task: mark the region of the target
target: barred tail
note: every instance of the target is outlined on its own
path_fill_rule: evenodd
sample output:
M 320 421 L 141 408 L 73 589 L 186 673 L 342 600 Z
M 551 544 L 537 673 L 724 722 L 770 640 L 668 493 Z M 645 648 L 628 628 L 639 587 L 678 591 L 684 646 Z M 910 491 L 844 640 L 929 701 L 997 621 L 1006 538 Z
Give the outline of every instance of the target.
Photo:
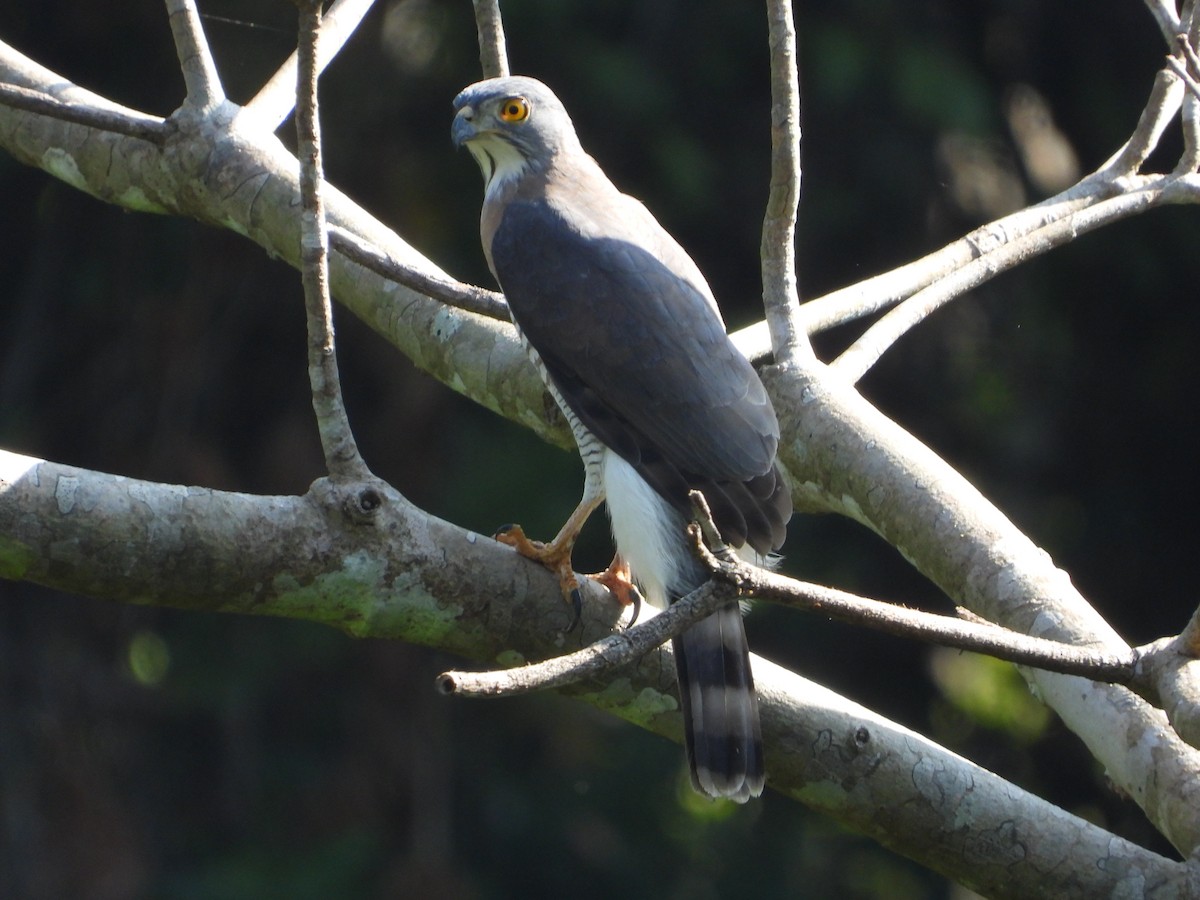
M 762 793 L 765 778 L 760 723 L 746 637 L 740 608 L 732 602 L 673 640 L 683 716 L 687 754 L 693 784 L 696 790 L 711 797 L 726 797 L 741 803 Z

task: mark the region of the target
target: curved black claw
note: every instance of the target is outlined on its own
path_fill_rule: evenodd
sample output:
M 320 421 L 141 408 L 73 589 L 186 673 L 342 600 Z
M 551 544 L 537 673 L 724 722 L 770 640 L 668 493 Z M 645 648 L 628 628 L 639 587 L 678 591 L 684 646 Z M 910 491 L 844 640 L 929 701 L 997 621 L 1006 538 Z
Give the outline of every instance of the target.
M 571 588 L 570 595 L 570 600 L 573 611 L 573 616 L 570 622 L 563 630 L 563 634 L 569 634 L 581 623 L 582 611 L 582 594 L 579 587 Z
M 507 523 L 496 528 L 492 535 L 493 539 L 497 539 L 502 535 L 511 532 L 519 526 L 514 523 Z
M 643 600 L 642 595 L 636 585 L 631 584 L 630 588 L 632 611 L 631 617 L 626 628 L 631 628 L 637 621 L 639 617 Z

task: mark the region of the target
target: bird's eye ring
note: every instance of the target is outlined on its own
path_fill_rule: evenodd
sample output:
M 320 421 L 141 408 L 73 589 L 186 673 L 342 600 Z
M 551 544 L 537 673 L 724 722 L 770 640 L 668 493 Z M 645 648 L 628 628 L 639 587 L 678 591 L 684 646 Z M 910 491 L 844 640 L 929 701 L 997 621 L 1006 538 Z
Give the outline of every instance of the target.
M 519 123 L 528 118 L 530 111 L 529 102 L 523 97 L 516 96 L 506 99 L 500 107 L 500 116 L 501 120 L 508 123 Z

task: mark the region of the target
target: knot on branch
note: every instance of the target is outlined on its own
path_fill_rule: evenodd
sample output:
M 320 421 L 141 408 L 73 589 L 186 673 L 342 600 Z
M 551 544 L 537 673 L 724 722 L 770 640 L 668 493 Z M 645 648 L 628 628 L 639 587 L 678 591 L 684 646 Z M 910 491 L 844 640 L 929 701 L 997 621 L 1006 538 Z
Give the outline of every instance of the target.
M 358 524 L 372 523 L 385 503 L 385 496 L 377 487 L 371 484 L 357 486 L 348 492 L 343 502 L 343 509 L 349 519 Z
M 394 493 L 385 482 L 373 477 L 342 480 L 325 477 L 317 480 L 310 487 L 308 496 L 332 515 L 336 514 L 352 525 L 375 525 Z

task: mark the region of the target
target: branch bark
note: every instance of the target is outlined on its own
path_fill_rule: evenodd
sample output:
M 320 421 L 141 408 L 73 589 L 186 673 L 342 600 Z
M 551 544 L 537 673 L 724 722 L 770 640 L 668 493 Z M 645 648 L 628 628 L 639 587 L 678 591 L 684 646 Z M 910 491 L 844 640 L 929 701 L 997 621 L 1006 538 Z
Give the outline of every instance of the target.
M 127 209 L 180 215 L 246 235 L 272 255 L 298 266 L 299 224 L 293 210 L 301 204 L 295 158 L 257 119 L 227 104 L 204 118 L 177 112 L 168 121 L 172 136 L 161 150 L 141 141 L 0 105 L 0 145 L 21 162 L 37 167 L 98 198 Z M 549 442 L 565 448 L 574 447 L 570 431 L 536 375 L 510 323 L 454 309 L 346 259 L 335 256 L 330 269 L 332 295 L 427 373 L 486 407 L 530 429 Z M 325 196 L 329 226 L 349 231 L 399 265 L 447 283 L 455 280 L 334 187 L 326 185 Z M 107 108 L 138 115 L 78 87 L 0 42 L 0 81 Z
M 301 211 L 300 256 L 308 335 L 308 367 L 313 405 L 327 470 L 332 476 L 342 478 L 361 478 L 367 475 L 367 468 L 358 450 L 344 405 L 338 368 L 329 282 L 329 248 L 326 217 L 321 188 L 324 182 L 318 97 L 319 49 L 322 21 L 322 0 L 300 0 L 297 61 L 297 105 L 296 126 L 300 167 Z
M 795 235 L 801 186 L 800 144 L 801 140 L 800 103 L 795 28 L 790 0 L 769 0 L 768 5 L 768 37 L 770 52 L 772 103 L 771 112 L 771 134 L 772 156 L 770 186 L 760 248 L 764 306 L 774 357 L 777 362 L 797 362 L 814 354 L 801 318 L 795 258 Z
M 322 622 L 359 636 L 389 637 L 440 648 L 483 663 L 500 659 L 510 664 L 560 653 L 566 637 L 552 623 L 567 616 L 554 576 L 509 548 L 422 513 L 382 482 L 316 482 L 304 497 L 264 497 L 138 481 L 0 452 L 0 577 L 23 579 L 94 597 L 218 612 L 276 615 Z M 1149 852 L 1063 811 L 912 732 L 756 656 L 754 664 L 772 787 L 991 897 L 1092 898 L 1139 886 L 1143 897 L 1196 896 L 1190 867 Z M 563 692 L 678 742 L 681 734 L 669 650 L 659 649 L 600 679 L 567 686 Z M 611 630 L 624 609 L 590 583 L 578 640 L 591 641 Z
M 788 444 L 781 456 L 799 487 L 794 493 L 799 509 L 840 512 L 877 532 L 960 605 L 1012 630 L 1121 656 L 1130 649 L 1072 586 L 1069 576 L 952 468 L 859 396 L 851 387 L 816 370 L 780 367 L 768 371 L 768 387 L 785 422 L 804 421 L 804 445 Z M 1036 670 L 1022 670 L 1035 691 L 1085 743 L 1115 783 L 1139 803 L 1156 827 L 1186 856 L 1200 844 L 1200 825 L 1194 813 L 1200 801 L 1200 754 L 1173 731 L 1162 712 L 1125 689 Z

